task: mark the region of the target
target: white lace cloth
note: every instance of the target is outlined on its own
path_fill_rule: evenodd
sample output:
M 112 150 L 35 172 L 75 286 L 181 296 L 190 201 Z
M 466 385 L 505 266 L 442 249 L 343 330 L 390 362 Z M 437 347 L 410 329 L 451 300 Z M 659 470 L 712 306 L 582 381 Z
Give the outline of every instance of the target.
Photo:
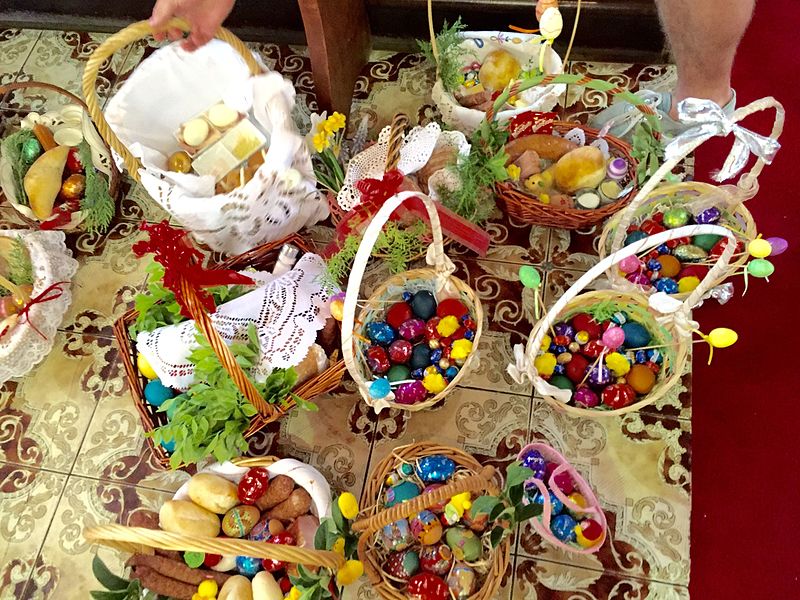
M 437 147 L 454 147 L 462 157 L 469 154 L 470 146 L 464 134 L 458 131 L 442 131 L 438 123 L 431 123 L 423 127 L 419 126 L 415 127 L 406 135 L 401 149 L 398 170 L 405 175 L 412 174 L 424 167 Z M 370 178 L 379 180 L 383 176 L 386 162 L 391 126 L 383 128 L 376 143 L 358 154 L 349 162 L 342 187 L 337 196 L 337 201 L 342 210 L 349 211 L 360 203 L 360 193 L 355 186 L 359 180 Z
M 259 281 L 260 286 L 246 295 L 221 305 L 211 319 L 225 343 L 246 342 L 249 323 L 256 324 L 262 354 L 251 372 L 257 381 L 262 381 L 276 368 L 286 368 L 297 365 L 305 356 L 330 315 L 328 300 L 330 293 L 321 283 L 325 268 L 323 260 L 315 254 L 305 254 L 291 271 L 277 278 L 265 273 L 246 273 Z M 193 382 L 194 365 L 187 360 L 191 351 L 197 347 L 195 322 L 191 320 L 138 334 L 137 350 L 144 355 L 164 385 L 180 390 L 186 390 Z
M 214 41 L 189 54 L 175 44 L 160 49 L 138 66 L 106 108 L 106 120 L 122 142 L 143 163 L 139 173 L 142 184 L 150 195 L 200 241 L 215 250 L 229 254 L 238 254 L 264 243 L 279 239 L 328 217 L 327 203 L 317 191 L 309 152 L 292 119 L 295 97 L 293 85 L 276 72 L 251 77 L 244 61 L 228 44 Z M 221 100 L 242 113 L 250 113 L 268 135 L 269 145 L 264 163 L 249 182 L 230 193 L 215 195 L 214 177 L 166 171 L 167 156 L 180 149 L 173 135 L 181 124 Z
M 44 339 L 26 322 L 18 323 L 13 329 L 0 339 L 0 384 L 12 378 L 23 376 L 46 357 L 52 348 L 57 330 L 71 302 L 71 292 L 69 283 L 61 287 L 64 291 L 60 297 L 35 305 L 30 309 L 28 319 L 44 334 Z M 78 262 L 73 259 L 64 242 L 65 236 L 63 232 L 53 231 L 0 230 L 0 236 L 9 237 L 19 237 L 25 245 L 29 253 L 33 267 L 34 280 L 32 297 L 37 296 L 54 283 L 65 281 L 70 282 L 78 267 Z

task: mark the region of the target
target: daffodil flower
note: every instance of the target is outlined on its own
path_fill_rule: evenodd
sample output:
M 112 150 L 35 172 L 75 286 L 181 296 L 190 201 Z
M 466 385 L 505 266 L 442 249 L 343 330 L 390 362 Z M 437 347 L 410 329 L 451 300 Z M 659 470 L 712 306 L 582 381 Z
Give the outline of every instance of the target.
M 331 134 L 336 132 L 345 127 L 346 119 L 344 115 L 335 111 L 325 122 L 325 126 L 327 131 Z
M 506 167 L 506 171 L 509 177 L 514 181 L 518 181 L 520 177 L 521 171 L 520 167 L 514 164 L 511 164 Z
M 357 500 L 353 494 L 349 492 L 345 492 L 338 497 L 338 506 L 345 519 L 352 520 L 358 515 L 359 509 Z
M 315 150 L 320 154 L 330 146 L 330 141 L 329 136 L 325 131 L 321 131 L 313 136 L 313 143 Z
M 340 586 L 346 586 L 353 583 L 364 574 L 364 569 L 363 564 L 358 560 L 348 560 L 339 570 L 337 573 L 337 584 Z

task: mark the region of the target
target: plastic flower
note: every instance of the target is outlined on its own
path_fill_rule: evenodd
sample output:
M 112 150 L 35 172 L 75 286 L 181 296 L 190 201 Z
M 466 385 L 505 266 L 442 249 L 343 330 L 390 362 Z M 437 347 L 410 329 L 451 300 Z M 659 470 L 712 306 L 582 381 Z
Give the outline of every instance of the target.
M 357 500 L 353 494 L 349 492 L 345 492 L 338 497 L 338 506 L 342 514 L 346 519 L 351 520 L 357 516 L 359 509 Z
M 520 177 L 521 171 L 520 167 L 514 164 L 509 164 L 506 168 L 507 173 L 511 180 L 518 181 Z
M 363 564 L 358 560 L 348 560 L 339 570 L 337 573 L 337 584 L 340 586 L 346 586 L 353 583 L 364 574 L 364 569 Z
M 338 537 L 332 546 L 332 551 L 344 557 L 345 541 L 343 537 Z
M 288 600 L 299 600 L 301 593 L 299 589 L 295 586 L 293 586 L 290 590 L 287 596 Z
M 330 135 L 344 128 L 346 122 L 346 118 L 342 113 L 334 112 L 324 123 L 324 128 Z
M 330 147 L 330 142 L 329 135 L 325 131 L 321 131 L 313 136 L 313 144 L 315 149 L 319 154 Z

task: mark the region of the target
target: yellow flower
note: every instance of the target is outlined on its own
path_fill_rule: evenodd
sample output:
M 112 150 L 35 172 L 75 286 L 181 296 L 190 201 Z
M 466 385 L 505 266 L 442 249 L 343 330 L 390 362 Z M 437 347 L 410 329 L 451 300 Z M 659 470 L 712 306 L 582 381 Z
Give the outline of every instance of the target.
M 344 557 L 345 540 L 340 536 L 334 543 L 333 548 L 332 546 L 332 551 Z
M 349 492 L 345 492 L 338 497 L 338 506 L 345 519 L 352 520 L 358 515 L 359 509 L 357 500 L 353 494 Z
M 348 560 L 339 570 L 337 574 L 337 584 L 341 586 L 346 586 L 354 583 L 357 579 L 363 575 L 364 569 L 363 564 L 358 560 Z
M 290 590 L 288 595 L 286 597 L 290 600 L 299 600 L 301 593 L 299 589 L 295 586 L 293 586 Z
M 346 120 L 345 116 L 338 112 L 334 112 L 324 123 L 325 130 L 330 134 L 332 134 L 344 128 Z
M 318 153 L 322 153 L 325 150 L 330 147 L 330 142 L 329 135 L 325 131 L 321 131 L 313 136 L 313 143 L 314 147 Z
M 506 167 L 507 175 L 514 181 L 518 181 L 520 177 L 521 171 L 520 167 L 514 164 L 511 164 Z

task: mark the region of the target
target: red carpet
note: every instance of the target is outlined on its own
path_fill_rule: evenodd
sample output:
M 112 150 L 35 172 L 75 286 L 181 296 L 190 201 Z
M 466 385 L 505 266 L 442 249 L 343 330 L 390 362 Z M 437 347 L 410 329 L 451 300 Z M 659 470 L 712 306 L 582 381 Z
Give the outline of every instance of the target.
M 764 236 L 782 236 L 790 242 L 789 250 L 773 260 L 777 270 L 769 283 L 752 280 L 748 295 L 721 306 L 708 304 L 696 312 L 703 332 L 718 326 L 730 326 L 740 333 L 740 341 L 734 347 L 716 352 L 712 367 L 705 367 L 706 351 L 696 344 L 693 389 L 693 488 L 691 597 L 700 600 L 733 599 L 800 599 L 800 571 L 797 506 L 800 499 L 800 460 L 796 443 L 800 420 L 800 385 L 798 381 L 798 360 L 794 350 L 800 333 L 797 317 L 800 313 L 800 213 L 797 181 L 800 140 L 800 88 L 797 84 L 800 60 L 796 44 L 800 7 L 796 0 L 774 0 L 758 2 L 753 20 L 737 56 L 733 82 L 741 105 L 771 94 L 786 107 L 787 121 L 778 158 L 762 173 L 760 194 L 747 204 Z M 696 160 L 698 179 L 721 165 L 731 141 L 701 149 Z M 769 132 L 771 115 L 760 115 L 745 122 L 746 127 L 762 133 Z M 734 282 L 741 293 L 742 280 Z

